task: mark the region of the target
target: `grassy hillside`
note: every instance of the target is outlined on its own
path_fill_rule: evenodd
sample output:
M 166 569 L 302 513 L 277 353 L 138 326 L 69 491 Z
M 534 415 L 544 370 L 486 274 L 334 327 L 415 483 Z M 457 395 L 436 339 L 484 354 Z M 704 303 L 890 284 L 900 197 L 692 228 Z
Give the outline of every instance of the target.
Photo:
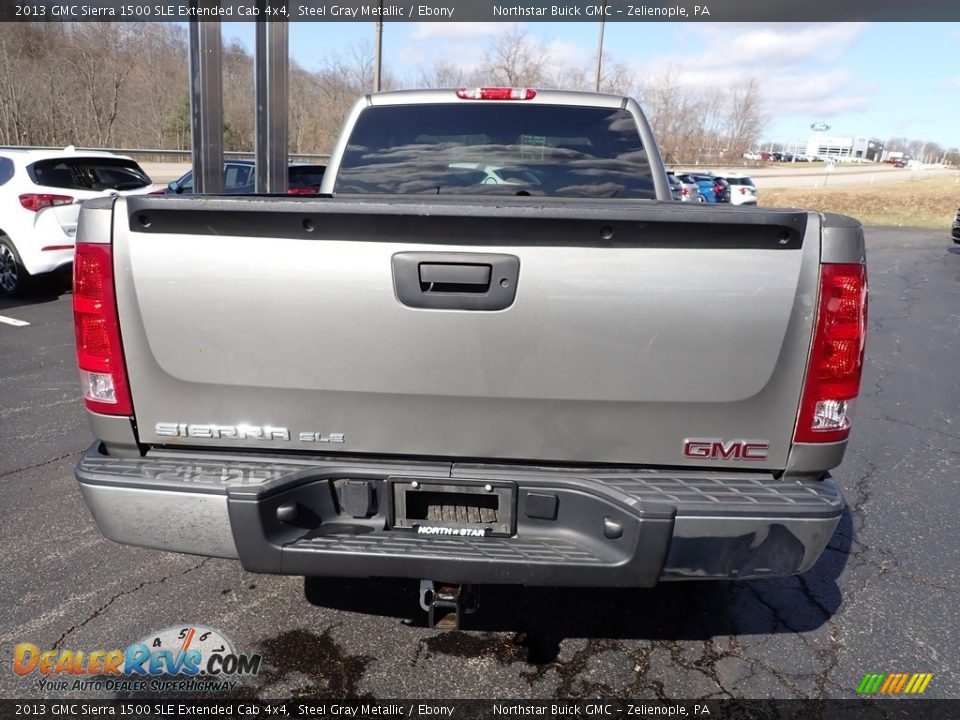
M 759 190 L 760 205 L 771 207 L 798 207 L 816 211 L 841 213 L 855 217 L 865 225 L 915 227 L 948 230 L 960 203 L 960 178 L 951 176 L 872 185 L 815 188 Z

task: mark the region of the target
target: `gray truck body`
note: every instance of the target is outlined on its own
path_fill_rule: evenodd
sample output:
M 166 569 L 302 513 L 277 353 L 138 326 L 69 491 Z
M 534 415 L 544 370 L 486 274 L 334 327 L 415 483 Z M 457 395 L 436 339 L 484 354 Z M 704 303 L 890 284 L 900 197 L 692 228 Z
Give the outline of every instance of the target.
M 663 169 L 640 109 L 627 99 L 587 94 L 540 93 L 535 102 L 626 108 L 637 120 L 650 162 L 657 201 L 518 197 L 391 196 L 126 198 L 87 204 L 81 219 L 80 242 L 111 243 L 119 322 L 135 418 L 89 413 L 97 441 L 76 468 L 84 498 L 105 535 L 119 541 L 167 550 L 239 559 L 249 570 L 306 575 L 418 577 L 451 582 L 648 586 L 665 579 L 765 577 L 803 572 L 816 561 L 836 527 L 844 502 L 825 472 L 840 463 L 846 443 L 793 443 L 816 313 L 821 262 L 863 263 L 863 233 L 853 220 L 798 211 L 671 204 Z M 368 105 L 450 103 L 436 92 L 375 95 L 358 104 L 332 157 L 323 190 L 333 192 L 352 126 Z M 755 453 L 724 452 L 708 459 L 688 450 L 716 441 L 722 448 L 754 446 Z M 450 516 L 419 507 L 442 504 L 450 497 Z M 483 522 L 484 509 L 495 508 L 497 522 Z

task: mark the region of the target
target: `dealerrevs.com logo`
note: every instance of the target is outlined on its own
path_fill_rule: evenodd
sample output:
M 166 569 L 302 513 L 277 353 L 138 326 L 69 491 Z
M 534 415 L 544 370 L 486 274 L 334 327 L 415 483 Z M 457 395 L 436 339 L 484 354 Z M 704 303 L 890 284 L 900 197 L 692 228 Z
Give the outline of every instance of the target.
M 122 650 L 88 650 L 57 649 L 43 650 L 33 643 L 22 643 L 15 646 L 13 668 L 17 675 L 37 678 L 37 688 L 56 691 L 77 690 L 136 691 L 231 691 L 237 686 L 239 677 L 256 675 L 260 671 L 261 654 L 239 654 L 230 639 L 215 629 L 203 626 L 183 624 L 152 633 Z

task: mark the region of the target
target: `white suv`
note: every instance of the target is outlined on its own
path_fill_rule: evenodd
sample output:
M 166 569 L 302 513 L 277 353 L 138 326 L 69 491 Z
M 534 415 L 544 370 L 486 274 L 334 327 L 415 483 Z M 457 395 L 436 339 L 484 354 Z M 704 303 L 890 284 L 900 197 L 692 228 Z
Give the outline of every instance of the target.
M 70 147 L 57 151 L 0 149 L 0 295 L 21 296 L 29 290 L 36 276 L 52 272 L 73 263 L 75 237 L 80 205 L 84 200 L 109 195 L 143 194 L 160 190 L 133 159 L 99 151 L 79 151 Z
M 753 180 L 748 176 L 734 173 L 721 175 L 730 184 L 730 203 L 734 205 L 756 205 L 758 201 L 757 194 L 757 189 Z

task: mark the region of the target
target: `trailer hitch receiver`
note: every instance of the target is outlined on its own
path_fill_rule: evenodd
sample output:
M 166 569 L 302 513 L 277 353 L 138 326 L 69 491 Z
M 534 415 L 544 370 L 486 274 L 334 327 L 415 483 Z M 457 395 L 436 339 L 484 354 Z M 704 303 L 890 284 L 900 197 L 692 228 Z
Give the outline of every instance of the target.
M 444 630 L 459 630 L 464 615 L 475 613 L 478 607 L 478 590 L 476 586 L 468 584 L 456 584 L 436 582 L 428 580 L 420 580 L 420 607 L 428 613 L 428 627 Z

